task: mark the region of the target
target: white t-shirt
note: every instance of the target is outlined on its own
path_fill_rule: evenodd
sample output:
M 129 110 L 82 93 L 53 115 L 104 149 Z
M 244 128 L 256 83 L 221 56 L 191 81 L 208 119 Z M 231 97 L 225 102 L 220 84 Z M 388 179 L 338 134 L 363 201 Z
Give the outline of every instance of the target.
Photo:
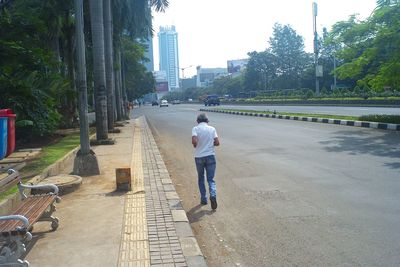
M 215 155 L 214 144 L 214 138 L 217 138 L 218 136 L 215 128 L 211 126 L 204 122 L 200 122 L 197 126 L 193 127 L 192 132 L 192 136 L 196 136 L 198 140 L 197 145 L 195 149 L 195 157 L 198 158 L 207 156 L 211 155 Z

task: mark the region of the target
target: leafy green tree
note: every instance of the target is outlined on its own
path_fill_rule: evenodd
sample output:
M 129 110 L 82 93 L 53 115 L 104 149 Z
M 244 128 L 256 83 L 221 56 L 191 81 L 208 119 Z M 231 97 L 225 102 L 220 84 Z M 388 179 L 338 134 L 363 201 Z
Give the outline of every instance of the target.
M 127 96 L 129 101 L 139 98 L 144 95 L 151 92 L 155 92 L 155 80 L 152 73 L 147 71 L 143 64 L 139 63 L 144 59 L 144 48 L 138 43 L 134 41 L 128 37 L 124 37 L 122 40 L 124 53 L 123 63 L 126 83 Z
M 239 93 L 243 91 L 243 79 L 242 75 L 240 75 L 236 77 L 227 76 L 216 79 L 213 84 L 213 93 L 215 93 L 221 96 L 227 94 L 236 97 L 240 94 Z
M 261 91 L 265 91 L 273 88 L 276 77 L 277 79 L 276 68 L 276 57 L 268 50 L 261 52 L 255 52 L 248 53 L 249 57 L 249 61 L 246 70 L 244 80 L 244 86 L 247 91 L 257 90 Z
M 276 77 L 275 83 L 277 88 L 300 88 L 301 77 L 308 63 L 309 58 L 307 56 L 304 50 L 304 42 L 302 37 L 296 33 L 296 31 L 289 25 L 283 25 L 276 23 L 273 29 L 273 35 L 269 41 L 271 54 L 275 56 Z
M 57 109 L 61 106 L 58 97 L 69 85 L 69 83 L 65 76 L 59 71 L 60 63 L 55 59 L 54 54 L 48 43 L 48 38 L 49 32 L 48 21 L 44 21 L 42 17 L 44 10 L 42 6 L 36 1 L 24 1 L 22 0 L 11 3 L 1 10 L 0 19 L 0 93 L 2 97 L 0 101 L 0 106 L 4 108 L 12 108 L 17 114 L 17 120 L 29 120 L 33 122 L 32 129 L 26 132 L 27 137 L 41 136 L 54 132 L 60 121 L 60 115 Z
M 382 91 L 386 86 L 395 89 L 400 89 L 400 62 L 400 35 L 398 30 L 400 27 L 400 18 L 398 15 L 400 11 L 400 4 L 388 5 L 386 1 L 378 1 L 378 6 L 367 20 L 363 21 L 359 21 L 353 16 L 347 21 L 336 23 L 333 28 L 329 36 L 330 42 L 335 44 L 342 49 L 337 52 L 339 59 L 343 60 L 343 64 L 337 68 L 338 77 L 342 79 L 351 79 L 357 82 L 361 86 L 367 86 L 372 88 L 376 91 Z

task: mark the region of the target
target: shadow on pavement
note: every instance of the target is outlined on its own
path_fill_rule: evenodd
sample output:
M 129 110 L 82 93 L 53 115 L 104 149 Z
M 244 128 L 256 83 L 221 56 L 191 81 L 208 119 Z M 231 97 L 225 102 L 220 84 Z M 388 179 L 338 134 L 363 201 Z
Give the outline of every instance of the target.
M 195 206 L 187 212 L 187 215 L 190 223 L 193 223 L 201 220 L 202 217 L 206 215 L 210 215 L 214 213 L 214 211 L 210 210 L 206 210 L 202 209 L 203 205 L 199 204 Z M 206 205 L 205 207 L 207 207 Z
M 367 154 L 375 156 L 400 160 L 400 147 L 399 143 L 400 139 L 400 133 L 396 132 L 377 132 L 378 134 L 373 135 L 365 131 L 339 131 L 334 133 L 329 141 L 320 142 L 320 144 L 324 145 L 327 152 L 347 152 L 352 155 Z M 386 162 L 385 166 L 395 169 L 400 168 L 400 162 Z

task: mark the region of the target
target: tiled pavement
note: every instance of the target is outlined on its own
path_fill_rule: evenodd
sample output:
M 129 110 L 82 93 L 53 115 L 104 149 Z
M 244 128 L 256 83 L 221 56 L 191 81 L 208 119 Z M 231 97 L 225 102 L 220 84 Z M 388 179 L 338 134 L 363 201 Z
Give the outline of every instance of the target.
M 132 185 L 133 189 L 130 193 L 126 195 L 124 224 L 118 266 L 189 266 L 207 266 L 203 256 L 191 229 L 185 213 L 157 146 L 145 119 L 141 117 L 135 121 L 134 140 L 132 160 L 133 181 Z

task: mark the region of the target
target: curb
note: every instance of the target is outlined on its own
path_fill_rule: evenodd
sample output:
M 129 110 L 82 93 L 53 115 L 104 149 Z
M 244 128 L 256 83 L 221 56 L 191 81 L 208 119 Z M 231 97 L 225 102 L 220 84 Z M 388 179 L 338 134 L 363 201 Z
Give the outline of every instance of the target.
M 386 130 L 400 131 L 400 124 L 393 124 L 376 122 L 360 121 L 347 120 L 335 119 L 321 118 L 311 117 L 291 116 L 285 115 L 271 114 L 267 114 L 248 112 L 228 111 L 216 109 L 207 109 L 201 108 L 200 111 L 213 112 L 229 114 L 238 115 L 250 116 L 271 118 L 293 120 L 311 122 L 324 123 L 358 127 L 379 129 Z

